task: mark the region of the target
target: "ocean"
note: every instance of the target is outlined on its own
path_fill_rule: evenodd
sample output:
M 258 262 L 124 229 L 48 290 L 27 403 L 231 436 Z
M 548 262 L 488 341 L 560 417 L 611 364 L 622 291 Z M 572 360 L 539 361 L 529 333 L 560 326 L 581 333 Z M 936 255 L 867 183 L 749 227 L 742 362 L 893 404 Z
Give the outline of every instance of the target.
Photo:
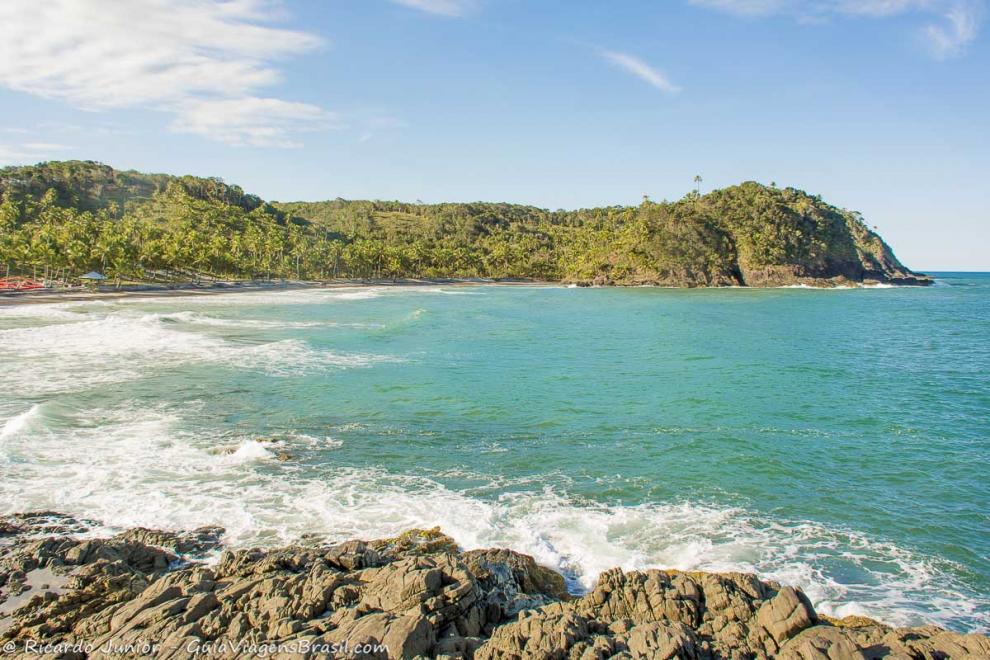
M 312 289 L 0 305 L 0 513 L 54 510 L 93 520 L 98 534 L 137 525 L 173 529 L 222 524 L 233 546 L 272 546 L 310 535 L 329 540 L 388 537 L 410 528 L 439 526 L 465 547 L 511 546 L 562 572 L 575 592 L 590 588 L 600 572 L 613 566 L 745 571 L 804 588 L 821 613 L 863 614 L 900 626 L 930 622 L 965 632 L 990 629 L 990 275 L 942 273 L 931 288 L 779 289 L 581 289 L 552 286 L 420 286 Z

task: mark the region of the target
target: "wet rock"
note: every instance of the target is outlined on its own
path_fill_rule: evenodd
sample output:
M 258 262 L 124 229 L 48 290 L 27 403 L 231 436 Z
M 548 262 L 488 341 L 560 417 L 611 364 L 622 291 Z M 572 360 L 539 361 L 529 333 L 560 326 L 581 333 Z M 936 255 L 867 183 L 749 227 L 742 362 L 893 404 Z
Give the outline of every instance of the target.
M 13 536 L 24 532 L 24 528 L 10 520 L 0 520 L 0 537 L 7 536 Z
M 48 511 L 33 512 L 14 514 L 0 519 L 0 524 L 6 527 L 12 534 L 17 534 L 26 537 L 30 536 L 37 538 L 54 535 L 79 534 L 87 532 L 99 526 L 95 521 L 80 519 L 63 513 Z
M 537 564 L 533 557 L 507 549 L 487 549 L 464 552 L 462 556 L 476 576 L 499 566 L 506 566 L 511 572 L 512 579 L 518 591 L 530 595 L 541 595 L 554 600 L 566 600 L 570 598 L 563 576 L 555 571 Z

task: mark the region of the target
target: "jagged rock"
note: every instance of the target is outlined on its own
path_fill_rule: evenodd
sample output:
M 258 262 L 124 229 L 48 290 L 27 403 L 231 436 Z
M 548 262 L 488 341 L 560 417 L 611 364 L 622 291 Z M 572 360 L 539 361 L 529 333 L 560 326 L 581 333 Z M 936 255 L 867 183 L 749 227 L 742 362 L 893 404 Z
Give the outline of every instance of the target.
M 782 660 L 864 660 L 866 656 L 853 640 L 842 629 L 830 626 L 814 626 L 804 630 L 787 641 L 781 649 L 779 656 Z
M 611 653 L 602 655 L 593 649 L 613 648 L 622 657 L 676 657 L 680 658 L 773 655 L 781 643 L 812 624 L 814 611 L 801 593 L 789 587 L 761 582 L 751 575 L 687 573 L 660 570 L 625 572 L 615 569 L 601 574 L 594 590 L 585 596 L 569 603 L 557 603 L 532 612 L 523 612 L 516 623 L 501 626 L 475 656 L 479 658 L 525 658 L 531 652 L 529 640 L 535 635 L 543 646 L 536 649 L 553 657 L 611 657 Z M 571 635 L 560 635 L 561 627 L 566 623 Z M 557 645 L 548 650 L 544 647 L 549 643 Z
M 856 629 L 867 628 L 877 626 L 884 626 L 880 622 L 863 616 L 851 615 L 841 618 L 837 618 L 826 615 L 821 614 L 817 615 L 820 621 L 839 628 L 851 628 Z
M 715 574 L 657 570 L 602 573 L 594 590 L 573 600 L 563 588 L 563 578 L 523 554 L 497 549 L 462 552 L 439 530 L 414 530 L 391 540 L 224 551 L 213 568 L 190 560 L 190 555 L 212 548 L 221 531 L 213 528 L 182 534 L 136 529 L 106 540 L 62 536 L 39 538 L 36 525 L 20 523 L 0 550 L 0 599 L 18 598 L 0 617 L 0 641 L 129 646 L 137 651 L 112 654 L 95 651 L 92 656 L 136 657 L 152 642 L 156 658 L 193 658 L 193 648 L 218 649 L 213 656 L 232 657 L 249 644 L 290 644 L 271 657 L 300 657 L 291 644 L 338 645 L 333 657 L 468 660 L 523 660 L 531 658 L 570 660 L 651 660 L 661 658 L 733 659 L 779 657 L 795 660 L 886 658 L 973 658 L 990 656 L 990 641 L 979 635 L 962 635 L 931 627 L 896 630 L 865 618 L 834 620 L 818 617 L 802 591 L 739 573 Z M 41 571 L 54 588 L 31 585 Z M 41 524 L 51 529 L 52 513 Z
M 327 634 L 324 639 L 329 642 L 343 643 L 380 644 L 389 649 L 382 657 L 395 658 L 411 658 L 427 654 L 436 642 L 435 631 L 425 616 L 412 614 L 400 616 L 380 612 L 366 615 L 348 623 Z
M 682 659 L 697 658 L 699 642 L 696 635 L 692 629 L 683 624 L 667 624 L 657 622 L 634 627 L 631 631 L 624 645 L 632 657 L 637 660 L 666 660 L 678 658 Z
M 580 642 L 588 640 L 591 634 L 587 619 L 575 613 L 572 607 L 565 604 L 555 603 L 530 613 L 521 613 L 517 622 L 497 628 L 486 643 L 475 652 L 475 660 L 515 660 L 525 658 L 545 658 L 549 660 L 563 660 L 569 657 L 570 653 Z
M 15 530 L 17 534 L 38 538 L 44 536 L 74 534 L 84 533 L 98 526 L 96 522 L 77 518 L 63 513 L 48 511 L 37 511 L 10 515 L 0 520 L 9 529 Z
M 383 565 L 384 561 L 378 552 L 370 547 L 364 541 L 349 541 L 332 547 L 326 554 L 327 561 L 343 570 L 355 570 Z
M 448 552 L 455 553 L 460 550 L 455 540 L 441 532 L 439 526 L 428 530 L 415 529 L 409 530 L 394 538 L 372 541 L 371 546 L 383 556 L 396 557 L 412 554 L 433 554 L 439 552 Z
M 114 537 L 119 540 L 136 542 L 169 550 L 180 555 L 198 557 L 221 548 L 222 543 L 221 539 L 225 531 L 222 527 L 210 526 L 196 529 L 190 532 L 177 533 L 141 528 L 133 528 Z
M 537 564 L 533 557 L 507 549 L 488 549 L 464 552 L 462 556 L 472 570 L 477 575 L 498 565 L 504 565 L 510 569 L 518 590 L 529 595 L 542 595 L 557 600 L 566 600 L 570 598 L 564 578 L 557 572 Z
M 11 536 L 22 533 L 25 529 L 11 521 L 5 520 L 0 520 L 0 536 Z
M 784 587 L 773 598 L 762 605 L 756 616 L 757 623 L 771 634 L 774 640 L 779 644 L 791 638 L 799 632 L 811 626 L 816 617 L 812 606 L 805 595 L 791 587 Z
M 867 650 L 868 657 L 886 657 L 882 655 L 871 655 L 871 653 L 888 653 L 893 656 L 939 660 L 944 658 L 961 659 L 990 658 L 990 640 L 986 636 L 974 634 L 964 635 L 945 631 L 934 626 L 890 630 L 877 645 Z

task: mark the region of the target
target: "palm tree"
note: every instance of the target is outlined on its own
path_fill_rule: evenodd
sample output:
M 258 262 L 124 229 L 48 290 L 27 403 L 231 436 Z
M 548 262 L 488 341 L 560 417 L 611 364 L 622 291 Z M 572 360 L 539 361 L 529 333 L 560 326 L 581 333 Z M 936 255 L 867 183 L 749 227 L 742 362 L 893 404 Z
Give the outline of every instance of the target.
M 700 195 L 701 184 L 703 180 L 701 176 L 697 174 L 694 178 L 694 182 L 696 185 L 696 190 L 699 195 Z

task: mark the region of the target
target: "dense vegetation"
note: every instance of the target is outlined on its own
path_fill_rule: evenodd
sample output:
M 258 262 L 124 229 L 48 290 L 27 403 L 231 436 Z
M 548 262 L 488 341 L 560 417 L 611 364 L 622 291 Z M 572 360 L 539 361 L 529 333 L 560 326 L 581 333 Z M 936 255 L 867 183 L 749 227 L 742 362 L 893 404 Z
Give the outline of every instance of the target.
M 701 196 L 693 192 L 679 201 L 554 212 L 529 206 L 488 203 L 411 204 L 398 202 L 337 200 L 311 203 L 268 203 L 218 179 L 118 171 L 96 162 L 70 161 L 0 169 L 0 265 L 20 273 L 58 270 L 77 274 L 93 269 L 121 279 L 208 275 L 219 278 L 411 278 L 466 277 L 516 278 L 626 284 L 701 285 L 770 285 L 801 281 L 911 280 L 911 275 L 857 214 L 834 207 L 802 191 L 745 183 Z

